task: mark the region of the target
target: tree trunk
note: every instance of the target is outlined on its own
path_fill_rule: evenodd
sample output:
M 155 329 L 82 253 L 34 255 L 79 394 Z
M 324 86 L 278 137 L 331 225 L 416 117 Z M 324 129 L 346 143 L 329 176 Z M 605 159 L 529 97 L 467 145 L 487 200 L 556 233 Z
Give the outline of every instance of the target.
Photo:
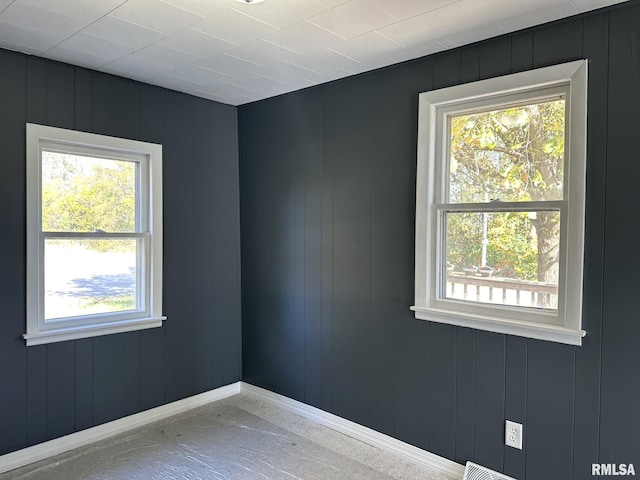
M 538 258 L 537 267 L 537 281 L 547 283 L 558 283 L 558 247 L 557 220 L 549 214 L 539 213 L 537 218 L 532 220 L 532 224 L 536 229 Z M 557 308 L 557 295 L 545 294 L 539 294 L 537 305 L 542 308 Z

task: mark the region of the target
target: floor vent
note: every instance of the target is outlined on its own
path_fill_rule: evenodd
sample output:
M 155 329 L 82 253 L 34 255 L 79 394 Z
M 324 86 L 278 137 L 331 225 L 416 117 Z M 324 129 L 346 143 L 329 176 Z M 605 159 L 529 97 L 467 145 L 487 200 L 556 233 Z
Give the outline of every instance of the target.
M 463 480 L 517 480 L 512 477 L 507 476 L 501 473 L 491 470 L 487 468 L 468 461 L 466 464 Z

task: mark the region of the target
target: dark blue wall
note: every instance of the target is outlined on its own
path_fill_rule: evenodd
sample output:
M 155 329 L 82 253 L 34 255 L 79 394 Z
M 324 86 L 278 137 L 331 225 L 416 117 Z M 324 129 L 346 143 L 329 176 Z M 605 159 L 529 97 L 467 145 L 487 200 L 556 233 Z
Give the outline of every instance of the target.
M 632 213 L 640 202 L 637 114 L 640 109 L 640 5 L 635 2 L 525 31 L 239 108 L 242 253 L 243 379 L 339 415 L 458 462 L 472 460 L 524 480 L 590 479 L 592 462 L 640 463 L 640 404 L 638 290 L 640 224 Z M 582 348 L 415 320 L 408 307 L 413 304 L 415 183 L 418 92 L 582 58 L 590 60 L 586 240 L 583 326 L 588 333 Z M 525 423 L 524 451 L 503 446 L 505 418 Z
M 6 453 L 240 380 L 240 309 L 237 114 L 236 108 L 99 73 L 0 49 L 0 454 Z M 31 122 L 163 144 L 164 188 L 164 313 L 169 317 L 161 328 L 26 348 L 21 336 L 25 329 L 25 122 Z

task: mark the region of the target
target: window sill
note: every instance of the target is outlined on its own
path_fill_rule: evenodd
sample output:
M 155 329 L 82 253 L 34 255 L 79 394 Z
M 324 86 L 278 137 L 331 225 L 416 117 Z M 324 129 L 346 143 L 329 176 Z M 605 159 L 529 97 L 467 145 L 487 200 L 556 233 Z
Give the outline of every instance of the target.
M 161 327 L 163 321 L 167 317 L 161 316 L 115 322 L 107 324 L 99 324 L 61 328 L 46 330 L 40 332 L 24 334 L 23 337 L 26 341 L 26 346 L 32 346 L 58 342 L 92 337 L 126 332 L 152 328 Z
M 415 313 L 415 319 L 425 320 L 488 331 L 567 344 L 581 346 L 583 337 L 587 334 L 584 330 L 579 330 L 553 325 L 512 320 L 486 316 L 469 315 L 431 308 L 413 306 L 409 308 Z

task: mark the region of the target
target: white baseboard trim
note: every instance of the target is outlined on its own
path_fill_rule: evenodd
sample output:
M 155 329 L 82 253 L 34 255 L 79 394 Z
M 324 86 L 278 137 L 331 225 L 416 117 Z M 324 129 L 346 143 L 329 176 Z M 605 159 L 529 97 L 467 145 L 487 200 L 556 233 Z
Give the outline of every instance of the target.
M 454 480 L 462 480 L 464 473 L 464 466 L 447 459 L 391 437 L 317 408 L 241 381 L 241 392 L 282 407 L 298 415 L 368 444 L 429 468 Z
M 242 392 L 286 409 L 298 415 L 366 443 L 432 469 L 454 480 L 462 479 L 464 472 L 464 466 L 386 435 L 317 408 L 244 382 L 237 382 L 219 388 L 97 426 L 7 454 L 0 456 L 0 474 L 19 468 L 24 466 L 148 424 L 231 396 Z
M 71 434 L 14 452 L 0 456 L 0 474 L 89 444 L 174 415 L 179 414 L 200 406 L 238 394 L 241 390 L 241 381 L 232 384 L 135 414 L 94 427 Z

